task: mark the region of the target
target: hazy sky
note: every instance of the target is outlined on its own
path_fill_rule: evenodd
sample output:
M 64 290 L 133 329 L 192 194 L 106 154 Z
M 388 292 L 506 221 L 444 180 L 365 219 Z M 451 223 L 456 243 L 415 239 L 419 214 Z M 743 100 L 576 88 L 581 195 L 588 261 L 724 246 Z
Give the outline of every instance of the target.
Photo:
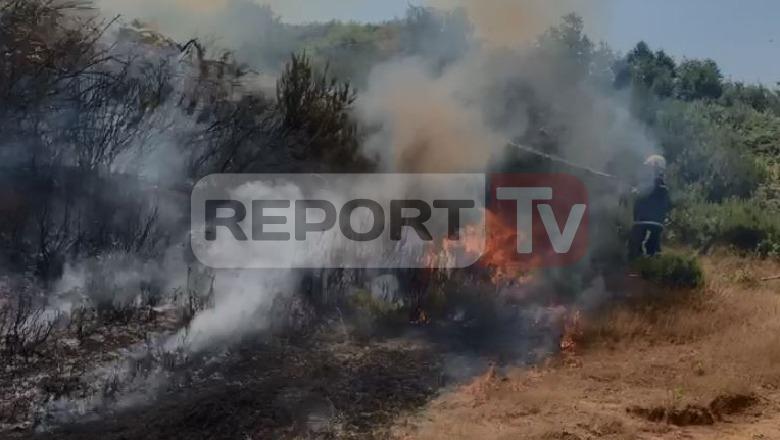
M 677 57 L 709 57 L 717 60 L 726 75 L 735 79 L 773 84 L 780 80 L 780 0 L 581 0 L 582 4 L 589 7 L 583 12 L 591 34 L 606 41 L 613 47 L 624 52 L 640 40 L 646 40 L 653 48 L 662 48 Z M 299 21 L 308 21 L 325 17 L 366 21 L 376 21 L 403 15 L 409 4 L 421 4 L 424 0 L 320 0 L 316 3 L 309 0 L 268 0 L 285 19 Z M 587 16 L 593 14 L 593 4 L 598 4 L 598 17 Z

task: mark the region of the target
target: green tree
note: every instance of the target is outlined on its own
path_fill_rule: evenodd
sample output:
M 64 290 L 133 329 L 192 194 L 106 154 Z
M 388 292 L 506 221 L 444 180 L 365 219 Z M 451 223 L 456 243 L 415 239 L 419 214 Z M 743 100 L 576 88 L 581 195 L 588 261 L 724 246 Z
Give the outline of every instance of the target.
M 684 100 L 711 99 L 719 99 L 723 93 L 723 76 L 716 62 L 710 59 L 704 60 L 686 60 L 678 67 L 678 75 L 677 94 L 679 98 Z
M 563 17 L 561 24 L 548 30 L 541 38 L 541 46 L 545 49 L 552 52 L 557 55 L 562 59 L 568 60 L 572 65 L 583 73 L 589 73 L 593 56 L 594 48 L 594 44 L 584 32 L 584 25 L 582 17 L 572 13 Z
M 765 172 L 746 145 L 744 136 L 724 121 L 723 108 L 715 103 L 701 102 L 689 103 L 673 100 L 665 103 L 658 112 L 656 123 L 653 128 L 666 156 L 671 161 L 669 177 L 675 187 L 700 188 L 702 195 L 709 201 L 717 202 L 730 197 L 746 198 L 751 196 L 766 177 Z
M 780 96 L 775 92 L 762 85 L 745 84 L 741 82 L 733 82 L 725 85 L 721 101 L 725 106 L 734 106 L 740 104 L 744 104 L 760 112 L 772 111 L 780 115 Z
M 653 52 L 645 42 L 640 42 L 633 50 L 628 53 L 624 60 L 619 61 L 615 67 L 616 75 L 615 83 L 617 88 L 623 88 L 632 85 L 659 97 L 670 97 L 674 94 L 677 69 L 675 61 L 662 50 Z

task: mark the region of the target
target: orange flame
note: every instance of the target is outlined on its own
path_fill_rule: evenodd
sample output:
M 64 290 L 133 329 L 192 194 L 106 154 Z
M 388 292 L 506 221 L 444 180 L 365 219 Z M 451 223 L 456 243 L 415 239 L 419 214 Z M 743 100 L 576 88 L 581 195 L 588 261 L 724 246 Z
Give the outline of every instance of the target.
M 538 266 L 538 260 L 533 257 L 524 260 L 519 257 L 516 252 L 518 240 L 524 239 L 519 233 L 514 225 L 509 225 L 497 215 L 486 209 L 485 214 L 485 226 L 487 234 L 475 226 L 471 225 L 465 227 L 459 240 L 443 239 L 440 244 L 431 247 L 424 257 L 425 266 L 432 270 L 439 270 L 444 267 L 449 267 L 459 253 L 463 253 L 467 255 L 482 255 L 477 266 L 489 271 L 491 282 L 495 285 L 510 283 L 525 283 L 529 280 L 531 270 Z

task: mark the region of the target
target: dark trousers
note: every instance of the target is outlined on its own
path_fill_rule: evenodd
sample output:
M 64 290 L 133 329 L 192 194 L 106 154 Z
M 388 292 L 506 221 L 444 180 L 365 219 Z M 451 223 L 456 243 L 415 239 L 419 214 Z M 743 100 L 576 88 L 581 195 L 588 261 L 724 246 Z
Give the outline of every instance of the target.
M 664 227 L 660 225 L 651 224 L 637 223 L 632 228 L 629 245 L 629 259 L 635 259 L 642 256 L 653 256 L 661 252 L 661 239 Z

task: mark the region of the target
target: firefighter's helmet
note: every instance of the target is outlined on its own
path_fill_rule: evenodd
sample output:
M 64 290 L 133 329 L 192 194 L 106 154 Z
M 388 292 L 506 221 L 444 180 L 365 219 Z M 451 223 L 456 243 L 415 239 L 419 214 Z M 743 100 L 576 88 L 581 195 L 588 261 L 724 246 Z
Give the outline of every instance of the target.
M 663 156 L 659 155 L 652 155 L 647 158 L 644 164 L 647 168 L 648 167 L 653 170 L 654 174 L 661 175 L 665 173 L 667 166 L 667 161 Z

